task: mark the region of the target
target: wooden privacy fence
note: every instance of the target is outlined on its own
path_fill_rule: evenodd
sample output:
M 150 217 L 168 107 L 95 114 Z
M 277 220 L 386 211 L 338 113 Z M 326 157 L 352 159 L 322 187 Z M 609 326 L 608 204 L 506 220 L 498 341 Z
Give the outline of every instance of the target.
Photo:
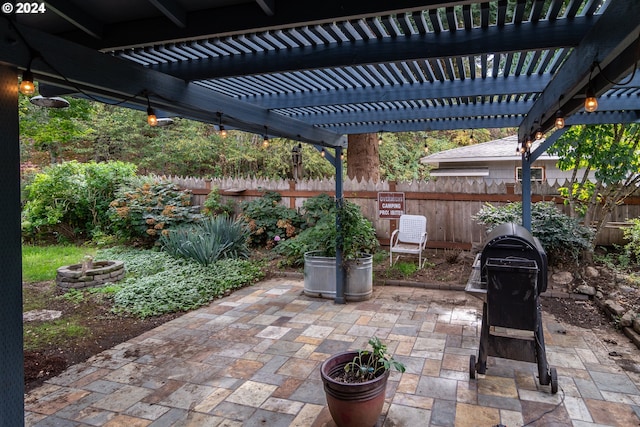
M 427 181 L 397 182 L 389 181 L 369 182 L 344 179 L 344 197 L 360 206 L 364 215 L 373 222 L 378 238 L 382 245 L 387 245 L 392 231 L 396 228 L 396 220 L 378 219 L 378 192 L 403 192 L 405 196 L 405 212 L 409 214 L 419 214 L 427 217 L 428 242 L 426 247 L 468 249 L 483 242 L 486 232 L 485 227 L 474 221 L 473 216 L 487 203 L 497 206 L 521 200 L 521 184 L 486 184 L 483 180 L 461 177 L 443 177 Z M 276 191 L 282 195 L 282 203 L 289 207 L 299 209 L 305 200 L 322 193 L 335 195 L 335 179 L 294 181 L 240 178 L 209 179 L 173 177 L 164 178 L 192 191 L 195 205 L 201 205 L 212 189 L 217 188 L 223 200 L 232 200 L 238 214 L 240 202 L 259 198 L 267 191 Z M 599 235 L 596 243 L 600 245 L 624 244 L 621 228 L 629 219 L 640 217 L 640 196 L 635 194 L 615 209 L 607 225 Z M 553 201 L 568 214 L 558 190 L 565 183 L 532 183 L 532 202 Z

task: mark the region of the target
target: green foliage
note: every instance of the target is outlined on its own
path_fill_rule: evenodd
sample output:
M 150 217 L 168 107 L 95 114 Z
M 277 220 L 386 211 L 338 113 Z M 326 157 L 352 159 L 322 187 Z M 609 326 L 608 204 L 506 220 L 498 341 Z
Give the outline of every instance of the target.
M 280 203 L 281 199 L 281 195 L 277 192 L 267 191 L 263 196 L 255 200 L 247 201 L 241 203 L 242 212 L 241 219 L 247 223 L 250 233 L 249 245 L 253 246 L 270 248 L 274 246 L 280 241 L 291 238 L 297 234 L 303 222 L 301 215 L 295 210 L 288 208 Z
M 32 183 L 26 187 L 27 197 L 22 214 L 22 229 L 29 236 L 33 237 L 40 233 L 59 233 L 69 240 L 78 237 L 90 236 L 98 231 L 108 229 L 110 221 L 107 213 L 110 202 L 114 199 L 116 188 L 122 183 L 135 175 L 136 166 L 129 163 L 118 162 L 98 163 L 94 162 L 82 163 L 70 161 L 45 168 L 43 172 L 36 175 Z
M 413 275 L 418 269 L 418 267 L 415 263 L 411 262 L 399 261 L 394 264 L 389 270 L 394 270 L 400 273 L 404 277 L 409 277 Z
M 625 271 L 631 266 L 633 257 L 627 249 L 618 245 L 613 245 L 613 251 L 609 251 L 606 247 L 599 247 L 604 252 L 600 253 L 594 253 L 594 261 L 604 265 L 609 269 L 613 271 Z
M 249 285 L 264 277 L 261 264 L 247 260 L 229 259 L 220 260 L 208 266 L 204 266 L 188 260 L 173 258 L 168 253 L 149 250 L 138 250 L 117 248 L 97 252 L 97 257 L 124 261 L 128 272 L 127 277 L 118 284 L 122 286 L 114 295 L 115 310 L 130 313 L 142 318 L 174 312 L 190 310 L 210 303 L 213 299 L 221 297 L 233 290 Z
M 20 128 L 21 141 L 29 143 L 37 149 L 45 151 L 49 154 L 49 162 L 54 165 L 66 146 L 74 141 L 84 139 L 92 134 L 92 103 L 86 100 L 74 98 L 68 99 L 70 106 L 62 109 L 37 107 L 30 103 L 27 96 L 20 96 L 19 108 Z
M 568 256 L 575 260 L 579 259 L 583 251 L 589 249 L 594 235 L 593 230 L 580 224 L 577 219 L 569 217 L 558 210 L 553 202 L 539 202 L 532 204 L 531 221 L 531 230 L 533 235 L 538 238 L 551 260 L 559 260 Z M 516 202 L 497 207 L 487 203 L 473 218 L 481 224 L 487 225 L 489 231 L 499 224 L 510 222 L 522 225 L 522 202 Z
M 234 221 L 225 215 L 221 215 L 216 217 L 203 219 L 202 221 L 192 225 L 183 225 L 160 236 L 160 243 L 163 249 L 174 257 L 180 257 L 193 260 L 204 266 L 209 265 L 220 259 L 227 258 L 248 258 L 249 250 L 247 245 L 248 233 L 244 222 Z
M 381 375 L 385 372 L 393 368 L 402 373 L 405 372 L 405 366 L 401 363 L 397 361 L 388 353 L 387 348 L 377 337 L 373 337 L 368 341 L 372 347 L 372 351 L 364 350 L 360 350 L 353 360 L 345 365 L 344 369 L 348 379 L 344 382 L 363 382 L 371 380 Z
M 26 245 L 22 245 L 22 273 L 24 282 L 40 282 L 54 280 L 56 276 L 56 269 L 62 266 L 81 263 L 83 259 L 86 255 L 95 255 L 95 249 L 88 247 L 81 247 L 70 245 L 50 245 L 46 246 Z
M 561 192 L 573 212 L 584 218 L 584 222 L 594 226 L 597 234 L 606 223 L 606 219 L 619 203 L 635 191 L 640 183 L 640 124 L 608 124 L 607 125 L 573 126 L 547 151 L 559 156 L 558 166 L 561 170 L 573 170 L 572 178 L 569 183 Z M 595 182 L 590 175 L 595 176 Z
M 85 300 L 83 291 L 82 290 L 74 289 L 68 289 L 62 296 L 62 298 L 70 302 L 75 304 L 79 304 L 83 302 Z
M 317 251 L 323 256 L 333 257 L 336 253 L 337 232 L 336 227 L 336 215 L 338 211 L 342 227 L 343 249 L 343 257 L 345 261 L 355 259 L 361 254 L 374 254 L 379 246 L 374 227 L 370 221 L 362 215 L 359 206 L 345 199 L 340 210 L 336 207 L 335 202 L 327 203 L 332 199 L 323 194 L 307 200 L 303 205 L 303 218 L 305 218 L 305 229 L 294 238 L 280 243 L 276 248 L 277 252 L 285 257 L 289 265 L 302 265 L 304 261 L 304 253 L 311 251 Z
M 629 220 L 632 225 L 623 229 L 623 238 L 628 241 L 623 248 L 625 253 L 629 260 L 633 260 L 637 263 L 640 263 L 640 218 L 634 218 Z
M 190 224 L 202 219 L 203 215 L 199 213 L 199 208 L 191 205 L 191 190 L 181 190 L 176 184 L 166 181 L 149 178 L 131 179 L 128 184 L 120 187 L 116 193 L 116 198 L 110 204 L 109 213 L 114 231 L 119 235 L 125 238 L 140 238 L 147 242 L 154 242 L 163 234 L 167 234 L 169 229 L 184 224 Z
M 202 211 L 205 215 L 215 216 L 220 215 L 226 215 L 230 217 L 233 216 L 234 210 L 234 206 L 233 201 L 229 200 L 223 204 L 218 188 L 213 188 L 205 200 Z

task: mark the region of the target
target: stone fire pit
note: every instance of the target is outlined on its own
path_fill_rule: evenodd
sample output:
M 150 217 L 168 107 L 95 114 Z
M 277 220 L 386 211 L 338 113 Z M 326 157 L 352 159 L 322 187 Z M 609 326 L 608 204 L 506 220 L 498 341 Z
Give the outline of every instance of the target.
M 61 267 L 57 269 L 56 283 L 60 286 L 68 289 L 73 288 L 78 289 L 83 288 L 100 286 L 106 283 L 112 283 L 120 280 L 125 276 L 124 263 L 121 261 L 110 261 L 99 261 L 81 264 L 75 264 Z

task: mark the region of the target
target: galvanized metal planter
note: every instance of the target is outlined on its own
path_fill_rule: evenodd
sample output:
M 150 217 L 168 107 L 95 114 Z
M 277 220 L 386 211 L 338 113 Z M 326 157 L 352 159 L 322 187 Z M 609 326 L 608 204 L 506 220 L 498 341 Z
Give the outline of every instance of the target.
M 305 252 L 304 259 L 304 294 L 308 296 L 332 299 L 336 297 L 336 258 L 323 256 L 318 255 L 319 251 Z M 369 254 L 363 254 L 361 257 L 347 263 L 346 269 L 345 292 L 345 299 L 348 301 L 361 301 L 369 299 L 372 295 L 373 279 L 373 257 Z

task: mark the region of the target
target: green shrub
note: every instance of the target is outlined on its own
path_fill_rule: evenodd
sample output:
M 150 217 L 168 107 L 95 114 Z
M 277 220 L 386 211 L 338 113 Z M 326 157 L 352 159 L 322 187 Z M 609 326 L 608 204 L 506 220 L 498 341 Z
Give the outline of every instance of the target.
M 229 200 L 223 204 L 218 188 L 213 188 L 208 195 L 204 202 L 202 212 L 206 215 L 212 216 L 225 215 L 232 217 L 234 213 L 234 206 L 233 201 Z
M 640 261 L 640 218 L 634 218 L 629 220 L 632 224 L 631 226 L 623 229 L 623 236 L 627 243 L 623 247 L 625 253 L 629 260 L 633 260 L 638 264 Z
M 247 258 L 250 252 L 247 245 L 248 233 L 244 222 L 235 221 L 224 215 L 206 218 L 197 224 L 181 226 L 164 234 L 160 238 L 160 243 L 163 249 L 174 257 L 180 257 L 193 260 L 205 266 L 223 258 Z
M 277 244 L 276 251 L 285 257 L 288 265 L 304 265 L 304 252 L 318 251 L 321 255 L 331 257 L 335 256 L 337 234 L 335 221 L 337 209 L 334 202 L 326 212 L 326 195 L 319 195 L 319 200 L 309 199 L 311 210 L 309 217 L 316 224 L 310 225 L 294 238 Z M 359 254 L 374 254 L 379 246 L 374 227 L 370 221 L 363 216 L 358 205 L 345 200 L 343 206 L 340 210 L 340 218 L 342 226 L 343 246 L 343 260 L 355 259 Z M 307 215 L 305 203 L 303 218 Z M 320 210 L 324 213 L 319 215 Z
M 181 190 L 177 185 L 171 182 L 145 177 L 130 180 L 127 184 L 120 187 L 116 193 L 117 197 L 110 203 L 109 214 L 112 221 L 112 226 L 118 236 L 125 238 L 140 238 L 149 243 L 153 243 L 163 234 L 167 234 L 169 229 L 184 224 L 194 223 L 202 219 L 203 215 L 199 213 L 199 207 L 191 205 L 191 190 Z
M 70 161 L 45 168 L 42 173 L 38 173 L 25 189 L 26 199 L 22 214 L 22 229 L 27 236 L 32 237 L 42 234 L 46 235 L 54 233 L 67 240 L 90 237 L 99 232 L 110 231 L 110 222 L 108 209 L 117 188 L 128 179 L 135 176 L 136 166 L 129 163 L 119 162 L 95 163 L 97 162 L 82 163 Z
M 242 213 L 241 217 L 248 225 L 250 232 L 249 244 L 252 246 L 272 248 L 279 241 L 293 237 L 298 233 L 303 222 L 301 215 L 296 210 L 288 208 L 280 203 L 281 197 L 280 193 L 268 191 L 263 196 L 257 199 L 241 203 Z
M 590 250 L 594 234 L 593 230 L 580 224 L 578 219 L 569 217 L 556 208 L 554 202 L 540 202 L 532 204 L 531 217 L 531 233 L 539 239 L 549 258 L 551 263 L 569 257 L 574 260 L 578 260 L 584 250 Z M 483 207 L 473 218 L 481 224 L 487 225 L 489 233 L 496 225 L 508 222 L 522 224 L 522 202 L 517 202 L 498 207 L 488 204 Z
M 209 266 L 203 266 L 192 261 L 174 258 L 164 252 L 149 250 L 139 250 L 123 248 L 113 248 L 97 252 L 100 259 L 112 259 L 124 261 L 128 276 L 118 284 L 120 287 L 113 296 L 115 311 L 130 313 L 142 318 L 174 312 L 191 310 L 207 304 L 216 298 L 222 297 L 231 291 L 251 284 L 263 278 L 264 274 L 261 264 L 247 260 L 228 259 L 220 260 Z

